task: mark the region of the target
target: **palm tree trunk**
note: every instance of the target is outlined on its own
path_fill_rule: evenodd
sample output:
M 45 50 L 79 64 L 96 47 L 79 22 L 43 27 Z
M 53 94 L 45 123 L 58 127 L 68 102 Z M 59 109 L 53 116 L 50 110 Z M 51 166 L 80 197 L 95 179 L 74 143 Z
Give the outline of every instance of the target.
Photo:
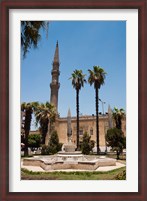
M 48 132 L 49 120 L 47 119 L 44 121 L 43 122 L 41 127 L 42 133 L 42 144 L 46 145 L 45 144 L 46 138 Z
M 24 152 L 24 156 L 28 156 L 28 139 L 29 131 L 26 131 L 25 134 L 25 143 Z
M 50 136 L 51 132 L 50 129 L 51 131 L 51 126 L 49 121 L 48 123 L 48 129 L 45 140 L 45 145 L 47 146 L 49 143 Z
M 119 157 L 120 153 L 117 149 L 117 160 L 119 160 Z
M 79 147 L 79 91 L 77 88 L 76 93 L 76 103 L 77 117 L 77 150 L 81 149 Z
M 43 133 L 42 136 L 42 144 L 45 145 L 45 140 L 46 134 Z
M 99 106 L 98 101 L 99 100 L 98 97 L 98 88 L 95 89 L 96 95 L 96 136 L 97 150 L 97 155 L 99 155 L 99 121 L 98 110 Z
M 26 109 L 26 113 L 25 116 L 26 114 L 25 121 L 25 143 L 24 156 L 28 156 L 28 138 L 30 130 L 32 115 L 32 108 L 27 110 Z
M 121 121 L 121 117 L 119 117 L 118 120 L 118 127 L 116 128 L 121 129 L 122 129 L 122 127 L 121 123 L 122 125 Z

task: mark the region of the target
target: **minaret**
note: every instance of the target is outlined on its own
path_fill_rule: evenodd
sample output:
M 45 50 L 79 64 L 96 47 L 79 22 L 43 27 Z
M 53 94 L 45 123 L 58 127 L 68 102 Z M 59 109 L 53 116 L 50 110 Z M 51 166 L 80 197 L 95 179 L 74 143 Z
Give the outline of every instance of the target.
M 58 91 L 60 86 L 59 79 L 60 72 L 59 69 L 59 55 L 58 40 L 57 42 L 54 56 L 53 64 L 52 62 L 53 68 L 51 73 L 52 77 L 52 81 L 50 85 L 51 91 L 50 99 L 50 103 L 51 103 L 56 107 L 57 113 L 58 111 Z

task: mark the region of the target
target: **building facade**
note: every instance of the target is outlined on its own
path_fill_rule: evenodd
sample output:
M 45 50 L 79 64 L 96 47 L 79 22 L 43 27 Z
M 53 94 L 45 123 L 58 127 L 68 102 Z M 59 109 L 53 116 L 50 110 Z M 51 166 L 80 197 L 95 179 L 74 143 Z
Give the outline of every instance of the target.
M 82 116 L 80 117 L 79 126 L 80 127 L 79 132 L 79 141 L 82 141 L 83 137 L 83 135 L 86 131 L 91 137 L 91 141 L 92 140 L 96 142 L 96 116 L 91 116 L 85 115 L 87 116 Z M 108 114 L 104 114 L 106 115 L 99 115 L 99 143 L 101 151 L 104 151 L 106 147 L 106 143 L 105 136 L 109 127 L 109 121 Z M 62 143 L 67 143 L 68 141 L 68 137 L 67 132 L 68 134 L 67 123 L 67 118 L 58 118 L 56 121 L 55 128 L 57 131 L 59 137 L 59 141 Z M 76 142 L 77 136 L 76 138 L 77 133 L 76 126 L 76 117 L 72 117 L 71 120 L 71 125 L 72 135 L 71 137 L 73 144 L 74 142 L 76 146 Z M 124 119 L 122 122 L 122 129 L 124 133 L 125 136 L 126 134 L 126 122 Z M 114 126 L 114 121 L 113 124 Z

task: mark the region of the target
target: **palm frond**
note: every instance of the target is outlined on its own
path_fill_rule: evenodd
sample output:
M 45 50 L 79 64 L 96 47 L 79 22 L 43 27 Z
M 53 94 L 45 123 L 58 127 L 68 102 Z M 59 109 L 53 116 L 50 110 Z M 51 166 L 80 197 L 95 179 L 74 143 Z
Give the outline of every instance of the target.
M 84 83 L 86 83 L 86 81 L 85 76 L 87 75 L 83 74 L 82 70 L 79 70 L 75 69 L 71 75 L 71 76 L 72 77 L 68 78 L 72 80 L 73 89 L 74 87 L 76 90 L 80 90 L 82 86 L 83 87 L 84 87 Z
M 100 86 L 104 84 L 105 77 L 106 73 L 104 70 L 105 69 L 103 69 L 99 66 L 93 66 L 93 70 L 88 69 L 89 74 L 88 81 L 91 86 L 93 83 L 95 88 L 100 88 Z

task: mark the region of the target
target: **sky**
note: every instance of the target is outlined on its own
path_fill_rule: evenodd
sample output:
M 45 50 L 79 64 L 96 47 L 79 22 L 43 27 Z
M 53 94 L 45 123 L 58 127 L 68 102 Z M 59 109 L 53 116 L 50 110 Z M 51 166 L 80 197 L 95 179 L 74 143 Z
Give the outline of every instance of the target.
M 45 31 L 41 30 L 41 39 L 36 50 L 31 48 L 25 59 L 21 58 L 21 102 L 28 102 L 37 101 L 45 103 L 46 101 L 50 101 L 50 88 L 52 64 L 54 56 L 57 39 L 59 44 L 60 74 L 59 80 L 60 84 L 58 99 L 58 111 L 61 117 L 66 117 L 68 112 L 68 108 L 70 108 L 72 116 L 76 116 L 76 91 L 72 86 L 70 78 L 72 73 L 75 69 L 81 69 L 88 79 L 88 69 L 93 69 L 93 66 L 99 66 L 103 68 L 107 74 L 106 75 L 105 84 L 101 86 L 99 93 L 99 97 L 104 103 L 104 112 L 108 112 L 108 104 L 113 109 L 114 107 L 126 109 L 126 21 L 51 21 L 49 24 L 48 37 Z M 94 86 L 90 86 L 87 82 L 82 89 L 81 87 L 79 98 L 80 108 L 80 115 L 90 115 L 95 114 L 95 95 Z M 103 112 L 102 103 L 99 101 L 99 112 Z

